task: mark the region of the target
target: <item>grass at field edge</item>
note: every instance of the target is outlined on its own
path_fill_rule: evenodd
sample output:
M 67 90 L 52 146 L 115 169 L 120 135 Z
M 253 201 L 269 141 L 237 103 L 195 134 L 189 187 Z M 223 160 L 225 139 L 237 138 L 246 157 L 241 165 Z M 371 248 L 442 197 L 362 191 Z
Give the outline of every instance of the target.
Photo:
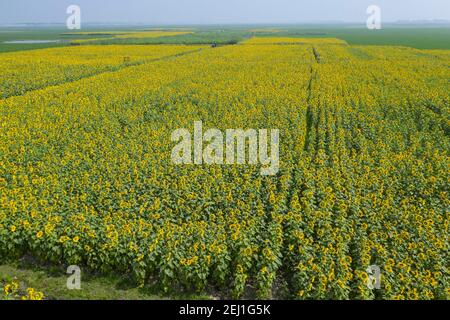
M 71 290 L 67 289 L 67 280 L 70 274 L 66 274 L 62 268 L 54 267 L 42 266 L 23 261 L 23 259 L 19 262 L 4 263 L 0 264 L 0 281 L 7 282 L 16 279 L 23 287 L 31 287 L 45 294 L 45 299 L 52 300 L 165 300 L 180 299 L 197 300 L 214 299 L 206 294 L 193 294 L 185 293 L 163 295 L 157 292 L 158 288 L 146 285 L 143 289 L 135 285 L 129 276 L 109 275 L 94 275 L 90 273 L 81 273 L 81 290 Z

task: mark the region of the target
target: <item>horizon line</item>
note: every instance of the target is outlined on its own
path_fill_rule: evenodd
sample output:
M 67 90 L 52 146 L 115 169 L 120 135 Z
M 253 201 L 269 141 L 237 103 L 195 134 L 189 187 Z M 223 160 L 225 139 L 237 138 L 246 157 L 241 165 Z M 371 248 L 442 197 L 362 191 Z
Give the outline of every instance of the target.
M 115 25 L 132 26 L 207 26 L 216 26 L 237 25 L 246 26 L 261 25 L 272 26 L 276 25 L 280 26 L 287 25 L 317 25 L 332 24 L 353 25 L 358 24 L 365 25 L 367 21 L 352 21 L 330 20 L 316 20 L 314 21 L 292 22 L 229 22 L 207 23 L 198 22 L 182 23 L 173 23 L 165 22 L 167 23 L 135 22 L 101 22 L 95 21 L 83 22 L 84 25 L 96 25 L 111 26 Z M 386 21 L 382 24 L 434 24 L 439 25 L 446 24 L 450 24 L 450 20 L 440 19 L 433 19 L 429 20 L 425 19 L 418 19 L 416 20 L 406 20 Z M 58 25 L 65 26 L 65 22 L 14 22 L 12 23 L 0 23 L 0 26 L 38 25 Z

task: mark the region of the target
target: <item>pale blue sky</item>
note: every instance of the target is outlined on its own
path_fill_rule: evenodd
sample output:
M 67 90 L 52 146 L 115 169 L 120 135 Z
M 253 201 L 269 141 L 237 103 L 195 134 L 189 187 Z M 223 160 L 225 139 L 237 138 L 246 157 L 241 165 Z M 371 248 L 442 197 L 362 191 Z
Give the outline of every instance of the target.
M 66 8 L 72 4 L 80 5 L 82 12 L 82 19 L 83 23 L 94 22 L 106 23 L 110 22 L 158 24 L 214 24 L 237 23 L 302 23 L 331 21 L 362 22 L 367 19 L 366 8 L 372 4 L 380 5 L 382 12 L 382 21 L 389 22 L 403 20 L 428 20 L 433 19 L 450 20 L 450 0 L 299 0 L 0 0 L 0 24 L 21 23 L 29 22 L 34 23 L 64 23 L 67 17 Z

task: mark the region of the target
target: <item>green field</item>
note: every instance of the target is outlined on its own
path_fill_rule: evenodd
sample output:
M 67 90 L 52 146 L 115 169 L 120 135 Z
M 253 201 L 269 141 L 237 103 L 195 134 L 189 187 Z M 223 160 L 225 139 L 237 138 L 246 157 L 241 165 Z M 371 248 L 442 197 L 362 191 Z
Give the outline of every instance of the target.
M 381 30 L 370 30 L 356 26 L 340 27 L 342 26 L 327 26 L 311 28 L 288 28 L 283 30 L 277 34 L 292 37 L 314 37 L 337 38 L 347 41 L 350 45 L 399 45 L 413 47 L 419 49 L 450 49 L 450 27 L 421 27 L 417 26 L 403 27 L 393 26 L 387 26 Z M 274 36 L 274 33 L 267 33 L 266 36 Z
M 166 30 L 171 31 L 180 29 L 180 27 L 151 28 L 135 27 L 122 27 L 118 28 L 108 27 L 89 27 L 82 30 L 101 34 L 81 35 L 68 35 L 68 30 L 62 27 L 0 27 L 0 52 L 7 52 L 70 45 L 71 41 L 83 39 L 96 39 L 91 43 L 100 44 L 209 44 L 215 42 L 219 44 L 234 44 L 253 36 L 266 37 L 315 37 L 338 38 L 346 41 L 352 45 L 399 45 L 412 47 L 420 49 L 450 49 L 450 26 L 408 26 L 388 25 L 381 30 L 371 31 L 360 25 L 306 25 L 302 26 L 290 25 L 276 26 L 215 26 L 189 27 L 194 33 L 181 35 L 155 38 L 123 39 L 105 39 L 109 36 L 100 32 L 144 30 Z M 54 43 L 24 44 L 6 44 L 5 41 L 16 41 L 18 40 L 57 40 L 62 42 Z

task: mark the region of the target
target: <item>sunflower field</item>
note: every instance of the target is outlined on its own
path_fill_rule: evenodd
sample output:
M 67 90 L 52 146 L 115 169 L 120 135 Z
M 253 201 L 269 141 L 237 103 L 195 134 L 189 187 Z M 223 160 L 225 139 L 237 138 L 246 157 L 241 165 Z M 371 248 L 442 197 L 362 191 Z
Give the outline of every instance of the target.
M 284 297 L 295 299 L 450 299 L 449 241 L 450 53 L 444 50 L 423 50 L 391 46 L 351 46 L 337 39 L 254 38 L 240 44 L 215 48 L 195 46 L 87 46 L 58 48 L 0 55 L 0 190 L 0 259 L 18 259 L 26 253 L 51 264 L 76 265 L 92 270 L 132 274 L 139 285 L 155 279 L 164 291 L 180 287 L 198 291 L 213 287 L 225 297 L 241 298 L 252 292 L 260 299 Z M 192 128 L 194 121 L 202 121 L 204 128 L 280 129 L 280 170 L 276 176 L 261 176 L 257 165 L 174 165 L 171 161 L 171 133 L 178 128 Z M 380 290 L 369 289 L 367 269 L 371 264 L 381 267 Z

